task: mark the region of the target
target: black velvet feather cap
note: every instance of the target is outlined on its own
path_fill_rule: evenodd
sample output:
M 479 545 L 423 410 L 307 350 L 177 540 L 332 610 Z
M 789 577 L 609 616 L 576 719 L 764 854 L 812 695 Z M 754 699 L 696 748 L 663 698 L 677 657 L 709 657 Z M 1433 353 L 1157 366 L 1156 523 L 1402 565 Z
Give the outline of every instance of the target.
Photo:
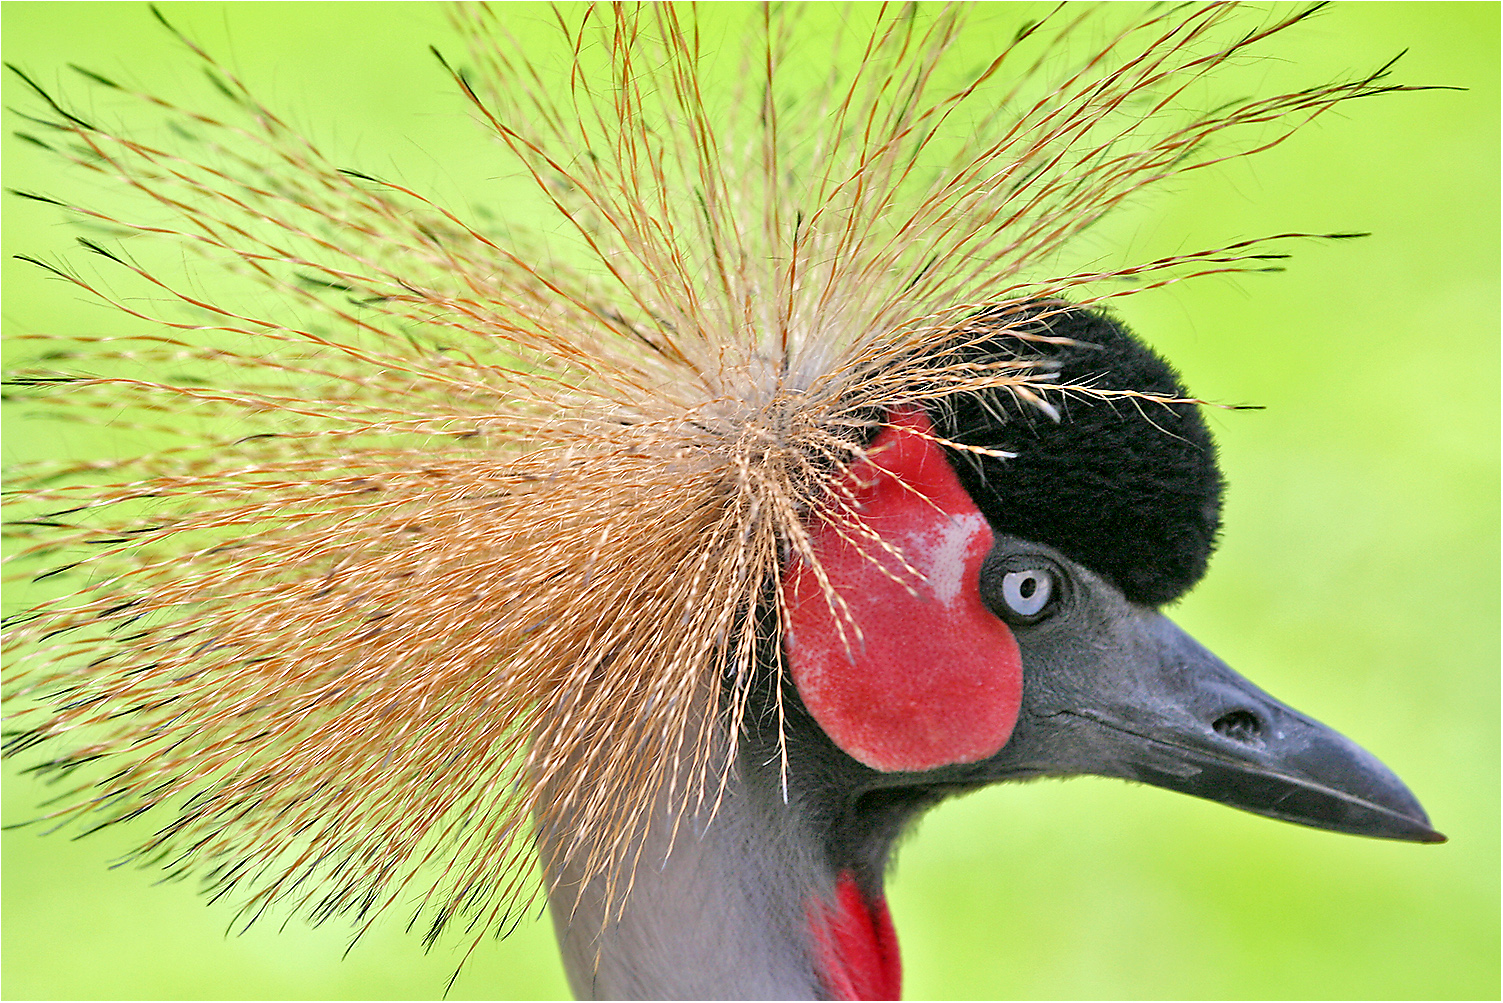
M 1044 407 L 1018 398 L 1005 389 L 958 399 L 934 415 L 937 431 L 954 441 L 1017 454 L 1009 459 L 951 450 L 949 454 L 961 480 L 995 531 L 1049 545 L 1112 582 L 1132 602 L 1156 606 L 1176 600 L 1203 576 L 1219 531 L 1222 484 L 1214 443 L 1197 405 L 1065 391 L 1049 393 Z M 1038 360 L 1057 375 L 1057 383 L 1180 398 L 1189 396 L 1176 372 L 1113 317 L 1089 310 L 1053 303 L 1020 324 L 1014 315 L 1005 332 L 985 335 L 986 314 L 977 318 L 983 334 L 971 337 L 960 353 L 968 363 L 1019 359 Z M 1018 334 L 1051 338 L 1046 343 Z

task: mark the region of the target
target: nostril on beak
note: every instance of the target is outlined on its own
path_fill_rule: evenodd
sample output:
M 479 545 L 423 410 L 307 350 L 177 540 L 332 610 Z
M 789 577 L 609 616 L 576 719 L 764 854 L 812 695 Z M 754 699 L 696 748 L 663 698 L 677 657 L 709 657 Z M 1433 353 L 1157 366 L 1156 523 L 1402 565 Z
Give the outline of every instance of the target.
M 1263 723 L 1257 715 L 1247 710 L 1239 709 L 1224 714 L 1215 721 L 1212 726 L 1217 733 L 1229 739 L 1244 744 L 1255 744 L 1261 742 L 1264 729 Z

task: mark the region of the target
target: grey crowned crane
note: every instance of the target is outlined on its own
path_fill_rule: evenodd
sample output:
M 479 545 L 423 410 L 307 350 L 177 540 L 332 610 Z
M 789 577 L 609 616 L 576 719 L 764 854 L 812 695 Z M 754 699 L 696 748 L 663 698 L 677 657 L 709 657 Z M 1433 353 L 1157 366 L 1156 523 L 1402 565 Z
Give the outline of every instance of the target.
M 760 13 L 742 88 L 710 94 L 697 14 L 673 7 L 560 10 L 561 63 L 507 40 L 503 10 L 460 9 L 472 49 L 451 72 L 472 107 L 557 214 L 554 229 L 472 223 L 397 182 L 329 162 L 200 51 L 238 119 L 165 106 L 180 147 L 134 139 L 35 85 L 37 143 L 136 191 L 157 221 L 31 192 L 119 232 L 150 234 L 224 267 L 230 290 L 208 297 L 188 278 L 93 235 L 82 244 L 115 273 L 106 281 L 38 258 L 35 264 L 156 327 L 148 333 L 60 349 L 12 377 L 18 394 L 87 416 L 100 409 L 183 439 L 114 462 L 30 467 L 13 524 L 48 577 L 77 583 L 8 624 L 8 748 L 64 784 L 52 814 L 90 827 L 147 815 L 158 820 L 137 854 L 241 902 L 249 919 L 273 909 L 368 922 L 411 900 L 430 933 L 504 929 L 536 896 L 526 878 L 535 845 L 572 989 L 584 998 L 897 998 L 901 963 L 881 887 L 897 837 L 944 798 L 1006 779 L 1093 774 L 1142 781 L 1305 825 L 1417 842 L 1442 839 L 1398 778 L 1350 741 L 1260 692 L 1160 613 L 1202 577 L 1218 531 L 1222 481 L 1199 403 L 1110 310 L 1127 289 L 1264 265 L 1275 248 L 1261 240 L 1120 267 L 1050 271 L 1077 236 L 1151 183 L 1275 138 L 1345 99 L 1394 89 L 1379 76 L 1180 115 L 1183 87 L 1309 14 L 1251 24 L 1213 4 L 1115 24 L 1104 47 L 1060 74 L 1054 36 L 1081 30 L 1068 12 L 994 43 L 980 65 L 953 63 L 962 14 L 883 10 L 851 37 L 864 56 L 845 78 L 790 61 L 795 12 Z

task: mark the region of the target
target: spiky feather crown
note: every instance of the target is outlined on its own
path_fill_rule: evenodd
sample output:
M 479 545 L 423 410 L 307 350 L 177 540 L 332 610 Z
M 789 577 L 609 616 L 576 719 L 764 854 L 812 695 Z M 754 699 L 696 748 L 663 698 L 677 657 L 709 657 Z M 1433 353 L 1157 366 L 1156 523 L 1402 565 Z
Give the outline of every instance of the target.
M 1047 413 L 1052 395 L 1142 393 L 1098 384 L 1064 387 L 1044 355 L 989 361 L 966 351 L 1003 332 L 1038 340 L 1050 317 L 1194 275 L 1266 267 L 1264 241 L 1048 278 L 1070 239 L 1162 179 L 1270 146 L 1339 101 L 1387 89 L 1379 77 L 1199 110 L 1186 96 L 1197 81 L 1315 9 L 1249 27 L 1225 3 L 1146 13 L 1061 70 L 1066 44 L 1097 17 L 1062 9 L 968 63 L 963 9 L 852 11 L 846 38 L 810 40 L 794 5 L 700 13 L 672 6 L 560 8 L 552 50 L 510 38 L 504 8 L 463 8 L 454 17 L 471 44 L 453 79 L 505 155 L 532 179 L 547 225 L 479 227 L 395 182 L 332 164 L 189 41 L 232 109 L 220 117 L 137 94 L 173 126 L 171 144 L 144 143 L 38 91 L 33 136 L 79 168 L 140 195 L 144 215 L 127 219 L 37 191 L 82 218 L 170 246 L 190 270 L 90 237 L 103 277 L 38 258 L 36 264 L 155 327 L 155 333 L 56 346 L 11 378 L 13 396 L 89 420 L 157 427 L 175 444 L 114 462 L 38 464 L 11 474 L 13 559 L 27 576 L 68 576 L 73 592 L 12 616 L 6 634 L 9 752 L 40 748 L 38 767 L 74 784 L 53 814 L 92 827 L 150 811 L 159 821 L 139 855 L 238 897 L 252 918 L 270 907 L 367 921 L 412 885 L 434 936 L 451 921 L 489 930 L 528 892 L 530 815 L 562 829 L 588 872 L 624 880 L 649 805 L 712 806 L 724 789 L 761 649 L 757 623 L 790 553 L 817 569 L 806 526 L 832 522 L 874 552 L 883 546 L 835 489 L 890 408 L 917 402 L 942 409 L 991 390 Z M 747 44 L 730 87 L 703 39 L 718 16 Z M 200 294 L 197 269 L 227 272 L 242 291 L 233 302 Z M 947 440 L 946 445 L 1005 465 L 992 446 Z

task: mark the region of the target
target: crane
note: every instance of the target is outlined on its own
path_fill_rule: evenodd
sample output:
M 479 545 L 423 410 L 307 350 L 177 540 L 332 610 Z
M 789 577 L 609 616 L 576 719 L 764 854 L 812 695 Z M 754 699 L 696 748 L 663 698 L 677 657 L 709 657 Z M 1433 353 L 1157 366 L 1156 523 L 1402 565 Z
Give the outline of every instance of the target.
M 1031 674 L 1023 670 L 1023 666 L 1034 666 L 1039 656 L 1036 651 L 1025 647 L 1022 640 L 1017 641 L 1021 651 L 1016 658 L 1015 674 L 1019 677 L 1012 685 L 1011 692 L 1006 685 L 990 691 L 993 697 L 1005 698 L 995 709 L 989 724 L 993 734 L 983 743 L 990 753 L 978 760 L 975 752 L 965 752 L 956 760 L 945 758 L 949 753 L 937 753 L 939 759 L 920 757 L 919 764 L 895 764 L 884 759 L 885 752 L 867 747 L 862 740 L 843 733 L 842 729 L 847 726 L 860 730 L 865 720 L 852 720 L 850 711 L 832 710 L 826 705 L 827 696 L 811 696 L 812 692 L 825 693 L 800 664 L 798 637 L 824 635 L 829 644 L 825 655 L 837 662 L 842 652 L 848 655 L 861 645 L 853 638 L 840 636 L 851 631 L 866 635 L 871 633 L 858 617 L 850 618 L 841 614 L 838 608 L 845 599 L 839 581 L 833 587 L 833 592 L 826 593 L 822 582 L 816 587 L 806 585 L 819 577 L 818 568 L 831 564 L 832 559 L 826 552 L 828 548 L 840 549 L 840 545 L 821 535 L 820 527 L 839 525 L 841 516 L 837 514 L 824 520 L 809 517 L 809 510 L 819 506 L 818 500 L 811 502 L 812 495 L 807 494 L 802 498 L 806 504 L 794 507 L 800 512 L 798 520 L 785 529 L 789 539 L 798 540 L 800 532 L 808 534 L 802 551 L 794 546 L 794 553 L 783 560 L 779 571 L 791 591 L 781 592 L 773 604 L 786 620 L 777 626 L 764 629 L 736 620 L 734 612 L 727 614 L 732 632 L 739 631 L 749 652 L 743 666 L 751 667 L 749 671 L 737 670 L 728 696 L 727 713 L 747 714 L 745 730 L 732 728 L 731 734 L 736 735 L 738 747 L 733 755 L 710 747 L 701 761 L 688 757 L 687 763 L 681 761 L 675 764 L 688 770 L 690 774 L 683 778 L 664 773 L 659 785 L 661 790 L 672 791 L 676 782 L 681 780 L 684 788 L 697 786 L 702 790 L 716 791 L 716 795 L 694 810 L 708 813 L 704 820 L 705 835 L 699 845 L 706 848 L 716 839 L 731 837 L 746 820 L 737 818 L 736 808 L 748 795 L 735 795 L 729 779 L 730 767 L 723 767 L 727 772 L 712 783 L 706 784 L 704 776 L 694 773 L 715 762 L 747 763 L 750 755 L 766 753 L 761 761 L 780 763 L 780 768 L 756 775 L 760 779 L 776 778 L 775 790 L 767 792 L 774 802 L 788 806 L 797 804 L 808 805 L 799 797 L 810 792 L 798 790 L 799 781 L 818 774 L 832 763 L 848 765 L 848 761 L 862 764 L 864 768 L 885 777 L 923 773 L 931 778 L 940 777 L 943 771 L 961 766 L 972 767 L 971 775 L 954 777 L 947 774 L 931 783 L 916 785 L 921 793 L 911 805 L 887 805 L 892 811 L 891 824 L 895 827 L 908 816 L 899 807 L 916 810 L 945 790 L 962 788 L 980 782 L 983 778 L 974 763 L 1005 753 L 1005 757 L 1026 756 L 1028 748 L 1025 738 L 1031 736 L 1049 744 L 1029 723 L 1041 714 L 1030 700 L 1030 693 L 1025 683 L 1042 679 L 1036 667 Z M 902 365 L 908 365 L 910 357 L 921 356 L 925 367 L 925 379 L 917 382 L 907 375 L 906 394 L 890 398 L 895 404 L 882 412 L 874 412 L 864 417 L 854 443 L 843 465 L 854 469 L 849 482 L 838 479 L 825 485 L 839 496 L 845 493 L 858 493 L 865 489 L 867 475 L 876 476 L 880 482 L 882 475 L 871 472 L 884 470 L 882 457 L 888 453 L 902 457 L 914 450 L 922 450 L 918 443 L 942 443 L 938 448 L 950 451 L 951 460 L 946 461 L 965 485 L 960 489 L 948 484 L 935 489 L 959 497 L 963 495 L 984 508 L 985 521 L 990 532 L 1001 533 L 1001 527 L 1020 518 L 1024 508 L 985 494 L 985 484 L 997 482 L 996 464 L 1000 463 L 1010 470 L 1029 462 L 1025 457 L 1049 456 L 1046 448 L 1033 453 L 1018 450 L 1019 456 L 1004 456 L 1000 454 L 1014 451 L 1011 443 L 997 437 L 996 428 L 987 434 L 985 422 L 964 424 L 944 406 L 936 404 L 931 410 L 913 410 L 910 398 L 931 392 L 937 381 L 947 378 L 946 372 L 960 371 L 965 379 L 956 381 L 956 385 L 968 381 L 967 392 L 980 393 L 985 390 L 1006 390 L 1006 396 L 987 405 L 987 413 L 1008 414 L 1006 421 L 998 421 L 1011 427 L 1021 424 L 1032 426 L 1031 422 L 1047 422 L 1038 426 L 1039 433 L 1047 440 L 1052 428 L 1057 435 L 1065 435 L 1078 426 L 1077 412 L 1093 413 L 1098 409 L 1087 401 L 1093 394 L 1105 391 L 1147 396 L 1142 399 L 1164 409 L 1164 415 L 1175 413 L 1172 409 L 1188 407 L 1175 401 L 1186 396 L 1175 384 L 1164 384 L 1164 372 L 1151 372 L 1148 379 L 1153 386 L 1134 385 L 1132 370 L 1119 372 L 1111 366 L 1098 364 L 1094 369 L 1087 363 L 1081 376 L 1088 381 L 1092 379 L 1104 380 L 1099 387 L 1083 382 L 1075 389 L 1073 398 L 1068 392 L 1063 396 L 1071 398 L 1072 408 L 1063 407 L 1058 401 L 1051 403 L 1054 386 L 1048 383 L 1048 379 L 1063 379 L 1060 375 L 1044 376 L 1042 380 L 1022 380 L 1018 374 L 1038 368 L 1041 363 L 1052 364 L 1047 353 L 1038 359 L 1021 349 L 1029 345 L 1051 345 L 1054 338 L 1064 338 L 1073 342 L 1078 340 L 1073 333 L 1077 327 L 1085 327 L 1098 334 L 1096 340 L 1082 339 L 1094 345 L 1103 340 L 1119 338 L 1124 345 L 1133 344 L 1124 331 L 1106 315 L 1076 308 L 1064 300 L 1052 298 L 1052 290 L 1045 290 L 1043 294 L 1020 299 L 1014 303 L 999 305 L 1010 309 L 1001 309 L 995 304 L 990 304 L 980 313 L 952 314 L 947 318 L 944 330 L 945 337 L 960 336 L 960 332 L 970 332 L 963 335 L 967 348 L 990 344 L 998 338 L 1011 346 L 999 354 L 990 350 L 973 358 L 962 353 L 957 362 L 946 355 L 943 366 L 936 361 L 937 356 L 920 354 L 917 349 L 929 350 L 938 347 L 937 329 L 916 333 L 898 346 L 903 351 L 890 351 L 867 371 L 874 380 L 886 379 L 895 374 L 902 374 Z M 1006 623 L 1008 596 L 1007 575 L 1024 572 L 1035 577 L 1024 579 L 1036 589 L 1043 589 L 1049 596 L 1059 599 L 1069 590 L 1072 597 L 1078 599 L 1091 590 L 1080 583 L 1089 581 L 1093 574 L 1101 578 L 1107 588 L 1115 588 L 1123 597 L 1140 605 L 1160 603 L 1178 594 L 1177 588 L 1196 577 L 1209 548 L 1210 536 L 1214 535 L 1214 516 L 1202 513 L 1204 538 L 1194 545 L 1188 545 L 1188 553 L 1174 556 L 1188 562 L 1189 567 L 1179 569 L 1177 578 L 1147 586 L 1149 592 L 1129 593 L 1127 589 L 1145 587 L 1121 576 L 1140 571 L 1152 575 L 1156 571 L 1134 566 L 1134 562 L 1106 556 L 1087 548 L 1088 557 L 1081 557 L 1077 549 L 1084 544 L 1065 530 L 1055 527 L 1043 532 L 1032 526 L 1015 526 L 1017 534 L 1007 533 L 1011 538 L 1032 547 L 1047 547 L 1049 566 L 1056 568 L 1048 586 L 1041 585 L 1046 579 L 1039 576 L 1039 568 L 1025 568 L 1020 572 L 1002 573 L 999 593 L 986 601 L 987 608 L 997 613 L 993 621 Z M 595 844 L 586 839 L 583 843 L 585 861 L 581 865 L 573 860 L 581 852 L 577 847 L 557 849 L 558 841 L 577 840 L 579 831 L 589 833 L 592 826 L 601 825 L 600 819 L 588 812 L 594 808 L 589 798 L 596 797 L 608 799 L 612 794 L 609 790 L 590 788 L 580 795 L 558 786 L 565 781 L 554 775 L 545 775 L 538 780 L 539 790 L 549 792 L 550 799 L 564 805 L 569 810 L 561 810 L 556 820 L 545 813 L 541 828 L 546 855 L 557 877 L 550 881 L 550 891 L 555 897 L 555 918 L 570 915 L 579 917 L 580 903 L 573 903 L 570 908 L 559 908 L 557 896 L 571 888 L 587 888 L 594 882 L 611 882 L 617 873 L 611 869 L 612 861 L 607 860 L 603 869 L 600 861 L 594 858 Z M 1340 746 L 1348 758 L 1366 768 L 1371 768 L 1364 782 L 1377 784 L 1372 790 L 1362 789 L 1362 800 L 1393 806 L 1384 824 L 1396 825 L 1395 819 L 1407 819 L 1410 827 L 1384 831 L 1380 826 L 1372 831 L 1390 835 L 1405 835 L 1417 838 L 1430 838 L 1428 827 L 1417 807 L 1387 775 L 1370 771 L 1377 770 L 1344 746 Z M 533 756 L 541 755 L 535 750 L 551 748 L 550 742 L 560 741 L 569 755 L 579 755 L 577 732 L 553 730 L 562 727 L 557 723 L 575 724 L 566 717 L 568 710 L 558 710 L 559 718 L 541 714 L 528 734 Z M 1235 715 L 1220 714 L 1214 719 L 1223 726 L 1211 730 L 1225 738 L 1223 733 L 1249 735 L 1248 728 L 1254 734 L 1266 726 L 1271 717 L 1285 712 L 1270 704 L 1267 709 L 1244 708 Z M 869 873 L 852 876 L 858 879 L 855 893 L 866 911 L 872 914 L 874 928 L 879 926 L 871 884 L 879 875 L 886 845 L 880 848 L 870 847 L 872 858 L 865 863 Z M 1285 812 L 1309 820 L 1351 829 L 1363 829 L 1379 824 L 1371 820 L 1357 821 L 1328 818 L 1315 809 L 1305 805 L 1305 813 Z M 1018 772 L 998 775 L 1025 775 L 1029 772 L 1067 772 L 1075 767 L 1093 765 L 1082 762 L 1040 761 L 1030 766 L 1025 757 L 1023 769 L 1012 765 Z M 880 554 L 864 552 L 858 545 L 856 568 L 869 566 L 881 569 L 884 577 L 902 578 L 904 570 L 903 564 L 884 567 Z M 615 333 L 627 333 L 649 344 L 653 352 L 661 356 L 672 353 L 672 346 L 661 343 L 651 345 L 653 334 L 632 326 L 627 320 L 610 319 L 619 326 Z M 1200 483 L 1202 497 L 1198 501 L 1200 508 L 1209 511 L 1213 509 L 1219 482 L 1213 468 L 1201 472 Z M 680 846 L 679 828 L 698 816 L 693 812 L 673 811 L 668 813 L 675 819 L 666 838 L 673 843 L 676 849 Z M 652 840 L 659 837 L 651 825 L 652 809 L 639 816 L 648 828 L 638 835 L 648 843 L 646 850 L 639 846 L 632 852 L 658 855 L 659 851 L 652 848 Z M 823 752 L 829 755 L 824 767 L 813 766 L 808 758 L 807 742 L 818 740 L 822 736 L 827 740 Z M 1253 793 L 1242 791 L 1233 794 L 1224 786 L 1216 789 L 1212 794 L 1225 800 L 1252 799 L 1247 806 L 1268 810 L 1269 804 L 1256 801 Z M 1136 403 L 1131 414 L 1144 414 L 1148 429 L 1146 442 L 1158 442 L 1162 433 L 1151 406 L 1144 413 Z M 776 707 L 779 718 L 777 727 L 765 734 L 757 731 L 757 725 L 766 725 L 765 714 L 746 710 L 759 707 Z M 1155 626 L 1146 636 L 1178 652 L 1199 651 L 1188 647 L 1180 648 L 1173 645 L 1189 645 L 1187 641 L 1175 640 L 1173 644 L 1158 634 L 1170 628 Z M 786 653 L 766 650 L 764 633 L 777 634 L 780 628 L 788 641 Z M 618 895 L 615 889 L 609 888 L 589 900 L 602 908 L 613 907 L 617 902 Z M 617 651 L 600 652 L 594 672 L 602 672 L 621 657 Z M 999 639 L 1006 635 L 1026 633 L 1022 627 L 1038 624 L 1013 624 L 998 631 L 994 624 L 991 628 Z M 842 901 L 850 885 L 841 883 L 845 880 L 843 871 L 831 877 L 839 890 L 832 902 Z M 650 415 L 638 415 L 625 427 L 637 429 L 659 420 Z M 642 886 L 645 869 L 634 866 L 632 873 L 622 880 L 630 881 L 634 888 Z M 891 601 L 883 604 L 883 608 L 890 608 L 915 586 L 910 581 L 890 597 Z M 351 494 L 371 491 L 370 483 L 351 481 L 343 485 Z M 1019 414 L 1008 413 L 1005 401 L 1023 401 L 1027 404 Z M 786 677 L 776 671 L 763 671 L 776 668 L 785 656 L 792 675 Z M 917 479 L 918 475 L 905 469 L 897 472 L 897 481 L 908 482 Z M 799 599 L 799 583 L 813 590 L 814 600 Z M 572 870 L 581 866 L 589 875 L 589 880 L 574 881 Z M 571 964 L 577 969 L 580 964 L 579 958 L 588 955 L 593 948 L 587 947 L 577 953 Z M 605 813 L 610 824 L 615 825 L 620 813 L 621 805 L 615 805 L 616 811 Z M 821 601 L 825 601 L 823 622 L 807 627 L 801 617 L 821 621 Z M 496 426 L 505 430 L 507 421 L 518 421 L 514 416 L 504 416 L 496 421 Z M 620 839 L 619 832 L 601 832 L 593 834 L 609 840 Z M 438 424 L 421 426 L 421 434 L 442 434 L 434 431 Z M 912 793 L 904 785 L 882 786 L 883 790 L 903 790 L 907 795 Z M 595 555 L 603 551 L 605 543 L 595 542 L 589 553 Z M 1094 497 L 1084 498 L 1084 504 L 1098 504 L 1109 499 Z M 543 624 L 535 629 L 546 631 L 551 629 L 549 622 L 535 621 L 527 625 Z M 606 726 L 615 727 L 618 723 L 591 721 L 589 727 Z M 1074 667 L 1081 663 L 1081 659 L 1065 659 L 1061 664 Z M 627 470 L 621 483 L 631 483 L 630 477 L 641 473 Z M 1026 614 L 1016 614 L 1025 618 L 1038 616 L 1047 606 Z M 665 849 L 661 854 L 665 862 L 677 859 Z M 330 903 L 340 909 L 350 905 L 349 900 Z M 1199 455 L 1206 456 L 1208 447 L 1206 443 L 1200 442 Z M 1130 514 L 1140 516 L 1161 510 L 1155 508 Z M 585 809 L 583 817 L 572 812 L 583 803 Z M 571 930 L 575 933 L 587 928 L 589 924 L 575 925 Z M 724 415 L 709 415 L 710 419 L 723 422 L 727 420 Z M 1061 482 L 1053 478 L 1045 478 L 1056 490 Z M 968 567 L 964 575 L 974 577 L 977 568 Z M 617 767 L 615 763 L 600 763 L 608 771 Z M 375 184 L 377 180 L 369 177 L 355 180 Z M 820 600 L 821 595 L 838 597 L 836 601 Z M 661 329 L 673 330 L 673 325 L 660 322 Z M 582 754 L 589 756 L 596 755 L 593 746 Z M 836 535 L 833 539 L 844 539 L 838 530 L 828 530 Z M 736 397 L 741 403 L 747 399 L 744 391 Z M 1140 639 L 1131 643 L 1141 648 L 1146 642 Z M 869 411 L 875 405 L 864 401 L 862 406 Z M 711 735 L 704 738 L 705 743 L 713 743 L 715 736 Z M 921 578 L 927 581 L 935 576 L 932 572 Z M 1071 499 L 1071 504 L 1081 504 L 1082 498 Z M 99 252 L 114 261 L 105 248 Z M 690 679 L 681 684 L 692 687 L 694 680 Z M 649 797 L 644 803 L 650 806 L 656 803 Z M 848 413 L 840 419 L 847 422 L 851 420 Z M 981 435 L 980 439 L 971 442 L 972 435 Z M 998 560 L 1013 560 L 1014 554 Z M 298 793 L 304 798 L 309 793 L 305 790 Z M 1037 592 L 1030 592 L 1023 604 Z M 1123 349 L 1130 357 L 1134 350 Z M 1111 407 L 1112 414 L 1117 414 L 1119 409 Z M 624 901 L 631 902 L 631 895 L 626 895 Z M 952 395 L 959 391 L 952 388 L 948 391 Z M 1078 450 L 1067 455 L 1080 456 Z M 799 392 L 804 393 L 808 387 L 800 387 Z M 1069 369 L 1065 366 L 1059 366 L 1061 372 Z M 1172 539 L 1179 542 L 1180 536 L 1174 535 Z M 231 878 L 238 881 L 238 876 L 231 873 Z M 1255 697 L 1249 696 L 1246 701 L 1252 702 Z M 1036 518 L 1040 515 L 1035 510 L 1032 515 Z M 685 805 L 678 802 L 677 807 L 682 809 Z M 794 234 L 800 228 L 795 223 Z M 1115 561 L 1105 565 L 1100 561 Z M 129 263 L 121 262 L 122 266 L 129 267 Z M 372 637 L 381 632 L 373 630 Z M 215 811 L 226 810 L 223 805 Z M 291 810 L 295 812 L 299 810 L 295 805 Z M 868 548 L 878 545 L 870 542 Z M 1199 653 L 1193 659 L 1203 658 Z M 777 686 L 770 681 L 780 681 Z M 925 462 L 918 465 L 925 469 Z M 602 528 L 601 537 L 607 532 Z M 651 741 L 651 735 L 643 741 Z M 625 831 L 632 832 L 629 825 Z M 721 699 L 716 696 L 707 699 Z

